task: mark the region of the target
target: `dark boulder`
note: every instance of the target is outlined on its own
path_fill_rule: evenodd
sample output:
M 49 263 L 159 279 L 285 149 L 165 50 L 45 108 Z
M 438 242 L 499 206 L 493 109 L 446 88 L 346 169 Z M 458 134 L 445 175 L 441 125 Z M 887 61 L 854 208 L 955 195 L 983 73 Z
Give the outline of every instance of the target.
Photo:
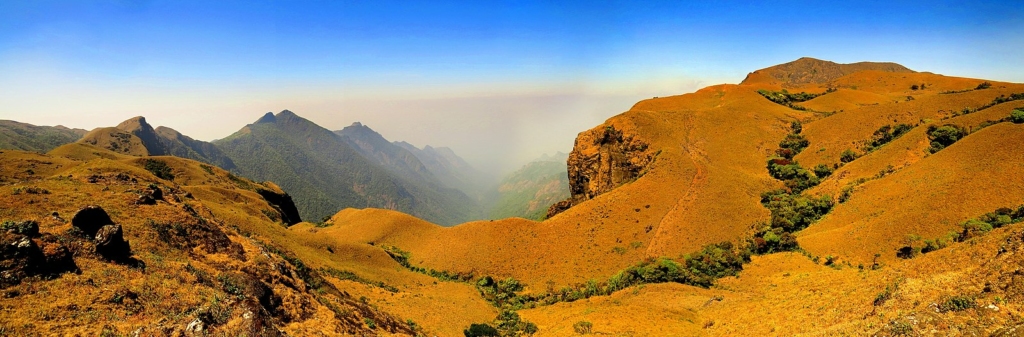
M 107 259 L 115 261 L 128 261 L 131 254 L 129 242 L 124 239 L 122 229 L 120 225 L 112 224 L 103 226 L 95 235 L 96 253 Z
M 73 226 L 81 230 L 86 236 L 91 237 L 95 236 L 98 231 L 104 226 L 109 225 L 113 223 L 108 214 L 99 206 L 86 206 L 77 212 L 72 219 L 72 226 Z
M 161 189 L 154 184 L 150 184 L 148 188 L 143 191 L 137 200 L 135 204 L 146 205 L 155 205 L 157 200 L 163 200 L 163 193 Z
M 35 266 L 39 264 L 40 254 L 38 246 L 27 235 L 16 234 L 4 232 L 0 232 L 0 289 L 19 284 L 23 278 L 33 275 L 35 270 Z

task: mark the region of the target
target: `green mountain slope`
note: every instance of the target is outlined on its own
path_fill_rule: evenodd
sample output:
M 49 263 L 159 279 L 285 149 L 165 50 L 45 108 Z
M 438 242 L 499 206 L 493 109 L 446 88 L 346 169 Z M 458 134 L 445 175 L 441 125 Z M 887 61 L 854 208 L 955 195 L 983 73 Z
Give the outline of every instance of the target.
M 493 219 L 516 217 L 539 220 L 544 218 L 550 205 L 569 197 L 569 185 L 566 164 L 566 154 L 559 153 L 552 157 L 545 156 L 539 160 L 526 164 L 520 169 L 505 177 L 493 193 L 493 204 L 488 215 Z
M 74 142 L 82 137 L 88 131 L 80 129 L 71 129 L 61 126 L 39 126 L 7 120 L 0 120 L 0 149 L 7 149 L 38 152 L 43 153 L 47 152 L 59 146 Z
M 295 198 L 302 218 L 312 220 L 321 219 L 347 207 L 360 208 L 372 207 L 398 210 L 443 225 L 454 225 L 474 218 L 476 206 L 471 199 L 459 191 L 426 184 L 403 177 L 369 160 L 340 136 L 286 110 L 276 115 L 268 114 L 230 136 L 214 143 L 232 159 L 236 166 L 233 171 L 252 179 L 274 181 Z

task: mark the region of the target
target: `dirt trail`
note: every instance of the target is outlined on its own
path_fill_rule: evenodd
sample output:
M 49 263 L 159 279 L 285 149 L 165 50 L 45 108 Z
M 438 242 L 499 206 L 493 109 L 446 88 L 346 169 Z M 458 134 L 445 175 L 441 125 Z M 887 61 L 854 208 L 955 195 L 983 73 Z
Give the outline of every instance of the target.
M 666 227 L 671 227 L 677 224 L 697 198 L 697 192 L 704 189 L 707 181 L 707 165 L 709 161 L 707 154 L 703 147 L 703 141 L 694 139 L 693 134 L 695 120 L 691 114 L 686 114 L 684 122 L 684 140 L 681 146 L 685 154 L 689 156 L 695 170 L 694 174 L 685 194 L 677 201 L 675 205 L 662 219 L 656 227 L 654 235 L 645 252 L 646 257 L 662 257 L 671 243 L 673 235 L 666 234 Z

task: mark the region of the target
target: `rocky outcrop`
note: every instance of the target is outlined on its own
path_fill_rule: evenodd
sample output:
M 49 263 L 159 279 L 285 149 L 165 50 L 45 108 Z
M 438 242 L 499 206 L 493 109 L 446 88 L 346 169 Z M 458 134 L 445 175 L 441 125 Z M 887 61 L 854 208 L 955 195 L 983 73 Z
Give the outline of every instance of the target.
M 302 221 L 296 206 L 292 198 L 289 194 L 282 192 L 279 193 L 273 190 L 260 188 L 256 190 L 261 197 L 262 197 L 280 214 L 282 222 L 289 225 L 293 225 Z
M 577 137 L 574 147 L 567 161 L 567 165 L 571 197 L 565 201 L 552 205 L 547 214 L 549 218 L 567 209 L 639 178 L 654 159 L 654 154 L 648 151 L 649 145 L 633 135 L 617 129 L 611 125 L 605 125 L 582 133 Z

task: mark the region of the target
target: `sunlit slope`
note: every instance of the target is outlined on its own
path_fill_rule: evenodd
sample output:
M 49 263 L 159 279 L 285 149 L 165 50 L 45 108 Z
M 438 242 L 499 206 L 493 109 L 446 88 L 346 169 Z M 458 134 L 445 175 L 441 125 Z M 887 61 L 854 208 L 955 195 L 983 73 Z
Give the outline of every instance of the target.
M 804 136 L 811 142 L 812 146 L 795 157 L 804 167 L 813 167 L 818 164 L 832 165 L 840 162 L 840 154 L 849 148 L 857 153 L 863 153 L 862 149 L 871 138 L 873 132 L 886 125 L 906 124 L 915 125 L 925 121 L 932 121 L 952 116 L 966 108 L 972 109 L 983 106 L 1002 95 L 1024 92 L 1024 85 L 1016 84 L 997 83 L 988 89 L 951 94 L 939 94 L 947 88 L 971 89 L 984 81 L 945 77 L 926 73 L 908 74 L 894 85 L 880 80 L 878 85 L 894 91 L 892 95 L 882 95 L 869 92 L 878 90 L 868 84 L 851 84 L 861 82 L 860 77 L 872 75 L 883 77 L 896 76 L 891 74 L 858 73 L 838 80 L 839 90 L 801 104 L 808 108 L 821 111 L 838 111 L 834 115 L 808 123 L 804 127 Z M 833 97 L 872 96 L 875 102 L 861 103 L 856 107 L 840 104 L 831 105 Z M 910 86 L 917 82 L 934 84 L 926 90 L 909 90 Z M 948 81 L 956 84 L 940 85 Z M 826 88 L 820 88 L 815 92 L 822 92 Z
M 594 139 L 610 128 L 643 141 L 655 158 L 641 177 L 571 208 L 541 223 L 518 219 L 473 222 L 446 229 L 422 226 L 418 221 L 394 213 L 372 214 L 373 221 L 359 221 L 350 210 L 335 216 L 335 226 L 347 226 L 346 239 L 369 241 L 400 247 L 411 252 L 414 262 L 437 269 L 497 276 L 513 276 L 536 288 L 551 282 L 560 285 L 582 282 L 591 278 L 605 278 L 622 268 L 646 257 L 677 256 L 695 251 L 705 244 L 742 238 L 756 221 L 765 219 L 767 212 L 759 203 L 760 193 L 775 187 L 777 183 L 765 173 L 764 161 L 787 131 L 789 121 L 796 117 L 810 117 L 810 113 L 795 111 L 764 100 L 752 87 L 724 85 L 708 88 L 692 94 L 648 100 L 636 104 L 630 111 L 610 119 L 604 124 L 581 134 L 581 139 Z M 577 152 L 592 151 L 591 144 L 577 140 Z M 348 221 L 337 217 L 352 217 Z
M 876 269 L 843 264 L 828 266 L 817 263 L 798 253 L 782 253 L 754 257 L 739 276 L 721 279 L 711 290 L 676 284 L 659 284 L 622 290 L 611 295 L 519 311 L 523 317 L 538 324 L 540 336 L 575 336 L 574 324 L 588 322 L 594 335 L 751 336 L 788 336 L 799 335 L 824 336 L 906 335 L 908 331 L 937 336 L 990 336 L 1020 327 L 1022 289 L 1014 267 L 1020 264 L 1024 245 L 1020 224 L 993 231 L 989 235 L 908 260 L 898 260 L 884 263 Z M 951 298 L 971 298 L 972 308 L 956 311 L 945 309 Z
M 1020 204 L 1024 195 L 1024 148 L 1010 144 L 1024 144 L 1024 126 L 1007 123 L 1001 123 L 978 131 L 949 147 L 883 178 L 866 182 L 828 216 L 799 234 L 800 245 L 815 255 L 836 255 L 864 263 L 870 262 L 874 254 L 881 254 L 883 258 L 893 259 L 898 248 L 906 244 L 908 234 L 927 238 L 937 238 L 961 229 L 959 223 L 1001 207 L 1012 207 Z
M 93 335 L 180 334 L 189 329 L 205 334 L 277 335 L 278 330 L 289 335 L 359 335 L 370 333 L 389 335 L 454 335 L 473 322 L 491 320 L 496 313 L 468 284 L 437 283 L 432 278 L 403 269 L 377 248 L 365 244 L 341 245 L 319 234 L 308 223 L 288 229 L 267 195 L 284 195 L 274 183 L 258 183 L 232 176 L 226 171 L 196 161 L 169 156 L 137 157 L 118 154 L 95 146 L 80 143 L 62 146 L 45 155 L 9 150 L 0 151 L 0 221 L 37 220 L 44 243 L 53 234 L 70 249 L 80 273 L 65 273 L 46 278 L 27 278 L 5 289 L 0 304 L 7 308 L 0 316 L 0 329 L 15 336 L 45 333 Z M 69 220 L 85 205 L 99 205 L 123 231 L 132 255 L 126 262 L 109 262 L 92 253 L 92 240 L 75 235 Z M 145 167 L 152 160 L 167 166 L 161 178 Z M 155 187 L 163 191 L 157 200 L 146 202 L 140 197 Z M 444 308 L 442 314 L 423 308 Z M 38 319 L 40 311 L 51 319 Z
M 130 133 L 115 127 L 96 128 L 88 133 L 76 142 L 107 149 L 113 152 L 123 154 L 134 156 L 144 156 L 150 154 L 140 138 Z

